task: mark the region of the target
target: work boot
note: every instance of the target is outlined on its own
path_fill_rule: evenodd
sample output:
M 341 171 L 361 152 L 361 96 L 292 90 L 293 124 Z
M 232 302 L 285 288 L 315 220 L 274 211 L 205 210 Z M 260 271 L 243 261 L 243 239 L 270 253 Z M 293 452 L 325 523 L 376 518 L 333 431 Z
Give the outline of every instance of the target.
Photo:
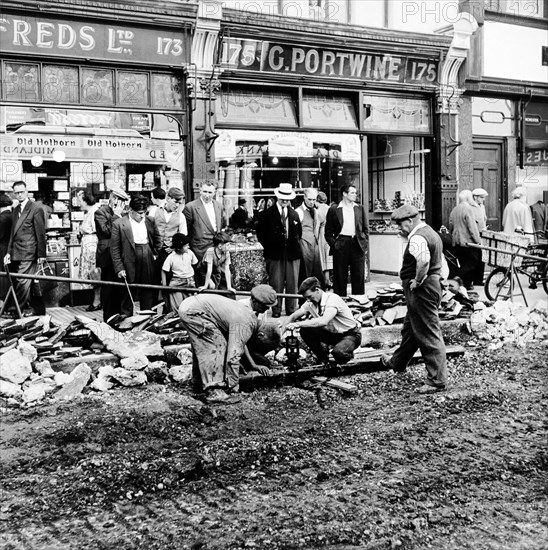
M 207 391 L 206 400 L 209 403 L 216 403 L 233 404 L 241 401 L 241 396 L 237 394 L 235 395 L 229 395 L 223 390 L 219 388 L 215 388 Z

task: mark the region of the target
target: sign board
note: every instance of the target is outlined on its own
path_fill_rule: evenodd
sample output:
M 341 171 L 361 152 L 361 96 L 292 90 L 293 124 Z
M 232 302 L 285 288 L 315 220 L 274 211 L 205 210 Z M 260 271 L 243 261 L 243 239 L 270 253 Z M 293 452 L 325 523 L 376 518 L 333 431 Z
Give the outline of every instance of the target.
M 247 71 L 312 76 L 325 78 L 388 82 L 434 86 L 438 82 L 439 59 L 435 57 L 424 57 L 378 51 L 353 51 L 294 45 L 278 42 L 261 41 L 236 38 L 226 38 L 223 44 L 223 62 L 226 68 Z
M 54 151 L 59 150 L 63 151 L 68 161 L 102 162 L 111 161 L 160 164 L 169 164 L 169 158 L 180 158 L 184 146 L 182 142 L 150 139 L 143 139 L 128 137 L 36 134 L 9 134 L 0 136 L 0 152 L 3 160 L 14 159 L 19 160 L 30 159 L 34 156 L 40 156 L 45 160 L 52 160 Z
M 189 60 L 190 55 L 185 46 L 187 33 L 170 29 L 152 29 L 120 24 L 111 25 L 98 22 L 84 22 L 29 15 L 22 16 L 0 13 L 0 50 L 4 54 L 10 53 L 54 57 L 72 57 L 84 59 L 100 59 L 108 61 L 123 61 L 131 63 L 143 63 L 159 65 L 179 65 Z

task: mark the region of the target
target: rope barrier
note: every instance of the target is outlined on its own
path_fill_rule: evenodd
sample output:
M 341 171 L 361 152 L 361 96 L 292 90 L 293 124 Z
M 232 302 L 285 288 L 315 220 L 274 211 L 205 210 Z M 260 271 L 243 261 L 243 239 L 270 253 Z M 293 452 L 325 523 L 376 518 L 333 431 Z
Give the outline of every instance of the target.
M 198 293 L 203 294 L 207 293 L 212 294 L 247 296 L 251 295 L 250 291 L 238 291 L 233 292 L 221 289 L 207 289 L 200 291 L 195 287 L 175 287 L 169 286 L 138 283 L 129 283 L 129 288 L 134 288 L 151 289 L 160 291 L 179 292 Z M 78 283 L 88 285 L 105 285 L 126 288 L 125 282 L 121 282 L 83 279 L 66 277 L 11 273 L 13 272 L 9 271 L 12 278 L 17 278 L 37 280 L 48 280 L 69 283 Z M 292 294 L 278 293 L 277 297 L 302 299 L 302 296 L 298 294 Z M 8 273 L 0 270 L 0 277 L 8 277 Z

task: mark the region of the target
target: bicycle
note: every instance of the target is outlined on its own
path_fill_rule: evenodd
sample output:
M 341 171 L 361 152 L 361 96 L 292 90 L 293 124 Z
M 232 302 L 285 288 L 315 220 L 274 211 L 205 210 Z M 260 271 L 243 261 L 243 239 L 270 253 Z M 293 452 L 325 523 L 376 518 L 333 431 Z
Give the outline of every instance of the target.
M 485 281 L 484 286 L 485 294 L 489 300 L 506 299 L 511 299 L 515 289 L 518 285 L 523 295 L 523 290 L 518 275 L 526 275 L 531 289 L 541 282 L 544 290 L 548 295 L 548 242 L 523 245 L 515 244 L 507 267 L 497 266 L 490 272 Z M 515 230 L 519 235 L 533 235 L 538 238 L 544 238 L 545 233 L 540 231 L 531 233 Z

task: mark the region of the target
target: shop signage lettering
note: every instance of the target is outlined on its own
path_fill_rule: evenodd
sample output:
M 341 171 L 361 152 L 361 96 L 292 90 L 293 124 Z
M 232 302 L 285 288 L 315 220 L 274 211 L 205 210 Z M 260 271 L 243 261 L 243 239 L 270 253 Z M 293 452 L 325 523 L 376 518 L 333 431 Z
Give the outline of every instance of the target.
M 438 79 L 439 60 L 435 58 L 424 58 L 375 52 L 356 52 L 299 46 L 268 42 L 229 38 L 223 44 L 223 62 L 232 69 L 287 74 L 300 74 L 312 76 L 354 79 L 358 80 L 396 82 L 400 83 L 434 85 Z
M 548 147 L 532 148 L 526 146 L 525 155 L 525 160 L 524 164 L 530 166 L 548 166 Z
M 46 135 L 12 135 L 0 135 L 0 152 L 3 158 L 10 159 L 29 159 L 35 155 L 39 155 L 46 159 L 52 157 L 54 151 L 61 150 L 65 152 L 67 160 L 74 161 L 112 160 L 132 162 L 151 163 L 156 163 L 160 162 L 170 164 L 179 158 L 182 144 L 178 142 L 160 140 L 116 137 L 90 136 L 79 136 L 69 137 Z
M 4 14 L 0 14 L 0 51 L 6 52 L 44 55 L 112 60 L 121 60 L 169 65 L 186 61 L 189 53 L 185 49 L 185 33 L 168 30 L 159 30 L 129 27 L 125 25 L 111 26 L 99 23 L 85 24 L 38 17 L 22 17 Z

